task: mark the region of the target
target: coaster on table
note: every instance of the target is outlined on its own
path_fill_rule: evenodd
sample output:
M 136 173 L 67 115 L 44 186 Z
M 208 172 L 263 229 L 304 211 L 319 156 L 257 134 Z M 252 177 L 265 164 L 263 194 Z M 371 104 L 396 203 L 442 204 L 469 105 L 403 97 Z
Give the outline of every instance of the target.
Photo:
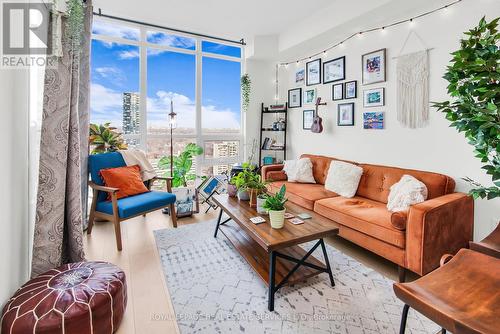
M 296 217 L 291 213 L 287 213 L 289 212 L 285 213 L 284 218 L 286 219 L 290 219 Z
M 263 218 L 259 216 L 251 218 L 250 217 L 250 221 L 254 224 L 256 225 L 259 224 L 266 222 L 267 221 Z
M 304 221 L 298 218 L 292 218 L 294 219 L 289 219 L 289 222 L 295 225 L 299 225 L 304 223 Z
M 302 214 L 298 214 L 298 217 L 302 219 L 310 219 L 313 217 L 310 214 L 306 213 L 300 213 Z

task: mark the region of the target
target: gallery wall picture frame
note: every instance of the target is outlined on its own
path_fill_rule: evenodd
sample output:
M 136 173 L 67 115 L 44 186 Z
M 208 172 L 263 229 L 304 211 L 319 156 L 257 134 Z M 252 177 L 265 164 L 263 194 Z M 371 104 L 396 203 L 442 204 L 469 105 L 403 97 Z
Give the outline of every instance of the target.
M 338 81 L 345 80 L 346 75 L 345 64 L 345 56 L 343 56 L 323 63 L 323 84 L 325 84 Z
M 344 99 L 353 99 L 357 98 L 357 80 L 352 80 L 354 81 L 345 82 L 344 85 Z
M 298 84 L 302 84 L 305 80 L 305 69 L 303 68 L 300 69 L 296 71 L 295 79 L 295 83 Z
M 343 103 L 338 105 L 337 125 L 340 126 L 354 126 L 354 112 L 355 104 L 353 103 Z
M 379 50 L 378 50 L 362 55 L 362 84 L 367 85 L 380 82 L 386 82 L 386 49 L 384 48 Z
M 384 129 L 385 121 L 385 117 L 384 112 L 364 112 L 363 115 L 363 128 L 366 129 L 371 129 L 380 130 Z
M 366 107 L 377 107 L 384 106 L 385 104 L 385 88 L 381 87 L 381 88 L 368 89 L 363 91 L 363 106 Z
M 316 102 L 317 92 L 315 88 L 310 88 L 312 89 L 305 89 L 304 92 L 303 104 L 313 104 Z
M 293 89 L 288 90 L 288 107 L 291 108 L 298 108 L 302 107 L 302 88 L 297 88 Z
M 344 84 L 342 83 L 338 83 L 340 84 L 336 84 L 332 85 L 332 99 L 333 101 L 342 100 L 344 97 Z
M 303 130 L 311 130 L 311 128 L 313 124 L 315 110 L 304 110 L 303 113 Z
M 316 85 L 321 83 L 321 58 L 320 58 L 313 60 L 306 63 L 306 86 Z

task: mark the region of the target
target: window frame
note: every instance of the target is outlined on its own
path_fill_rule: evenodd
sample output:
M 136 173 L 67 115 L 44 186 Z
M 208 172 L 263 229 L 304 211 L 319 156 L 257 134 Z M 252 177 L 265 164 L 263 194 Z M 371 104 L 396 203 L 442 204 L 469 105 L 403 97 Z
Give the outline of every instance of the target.
M 141 101 L 147 101 L 148 82 L 147 77 L 148 61 L 147 52 L 148 48 L 193 55 L 195 56 L 195 116 L 195 134 L 177 134 L 173 131 L 173 140 L 187 138 L 196 138 L 196 144 L 204 148 L 205 142 L 225 140 L 239 142 L 239 153 L 237 157 L 219 158 L 206 158 L 204 154 L 196 157 L 196 175 L 201 175 L 202 168 L 222 164 L 232 164 L 241 162 L 245 152 L 244 129 L 245 119 L 240 95 L 240 128 L 238 134 L 203 134 L 202 123 L 202 104 L 203 58 L 207 57 L 240 63 L 240 76 L 244 74 L 245 60 L 245 48 L 235 43 L 221 42 L 217 40 L 184 33 L 175 32 L 164 29 L 131 23 L 118 22 L 112 19 L 103 18 L 96 19 L 110 23 L 139 29 L 139 41 L 92 33 L 92 40 L 136 46 L 139 47 L 139 92 Z M 172 35 L 190 38 L 195 40 L 195 49 L 191 50 L 170 46 L 151 43 L 147 41 L 147 31 L 154 32 L 161 32 Z M 146 152 L 148 138 L 164 138 L 169 141 L 171 136 L 158 134 L 152 135 L 147 134 L 147 103 L 140 102 L 140 118 L 139 134 L 124 134 L 124 139 L 139 139 L 139 147 Z M 241 48 L 241 57 L 223 55 L 202 51 L 202 41 L 206 41 Z

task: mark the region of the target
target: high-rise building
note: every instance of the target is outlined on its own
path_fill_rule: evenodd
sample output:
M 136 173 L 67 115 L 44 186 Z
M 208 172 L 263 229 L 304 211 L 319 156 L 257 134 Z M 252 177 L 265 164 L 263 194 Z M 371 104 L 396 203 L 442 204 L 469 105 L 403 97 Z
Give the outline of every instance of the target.
M 213 144 L 213 159 L 224 158 L 237 157 L 239 149 L 239 143 L 236 141 L 225 141 Z M 213 165 L 213 175 L 220 175 L 228 171 L 231 165 L 225 164 L 219 165 Z
M 129 92 L 124 92 L 123 95 L 123 130 L 124 134 L 139 134 L 140 118 L 140 97 L 139 93 Z

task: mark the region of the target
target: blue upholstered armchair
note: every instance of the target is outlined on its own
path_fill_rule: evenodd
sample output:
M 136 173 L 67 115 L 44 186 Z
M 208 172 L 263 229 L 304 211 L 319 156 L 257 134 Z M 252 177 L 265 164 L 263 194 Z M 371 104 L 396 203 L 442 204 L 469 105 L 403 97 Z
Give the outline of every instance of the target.
M 171 191 L 172 178 L 157 177 L 145 183 L 149 190 L 153 182 L 157 180 L 164 180 L 167 184 L 167 192 L 159 191 L 151 191 L 144 193 L 119 199 L 117 199 L 116 193 L 119 189 L 105 186 L 100 175 L 102 169 L 121 167 L 127 166 L 121 154 L 116 152 L 93 155 L 89 156 L 88 163 L 91 180 L 88 185 L 93 189 L 93 199 L 89 219 L 87 233 L 91 234 L 95 217 L 113 222 L 115 230 L 117 249 L 122 251 L 121 233 L 120 222 L 141 215 L 145 216 L 147 213 L 168 207 L 170 210 L 173 226 L 177 227 L 175 207 L 176 196 Z M 111 201 L 107 200 L 108 194 L 111 194 Z

